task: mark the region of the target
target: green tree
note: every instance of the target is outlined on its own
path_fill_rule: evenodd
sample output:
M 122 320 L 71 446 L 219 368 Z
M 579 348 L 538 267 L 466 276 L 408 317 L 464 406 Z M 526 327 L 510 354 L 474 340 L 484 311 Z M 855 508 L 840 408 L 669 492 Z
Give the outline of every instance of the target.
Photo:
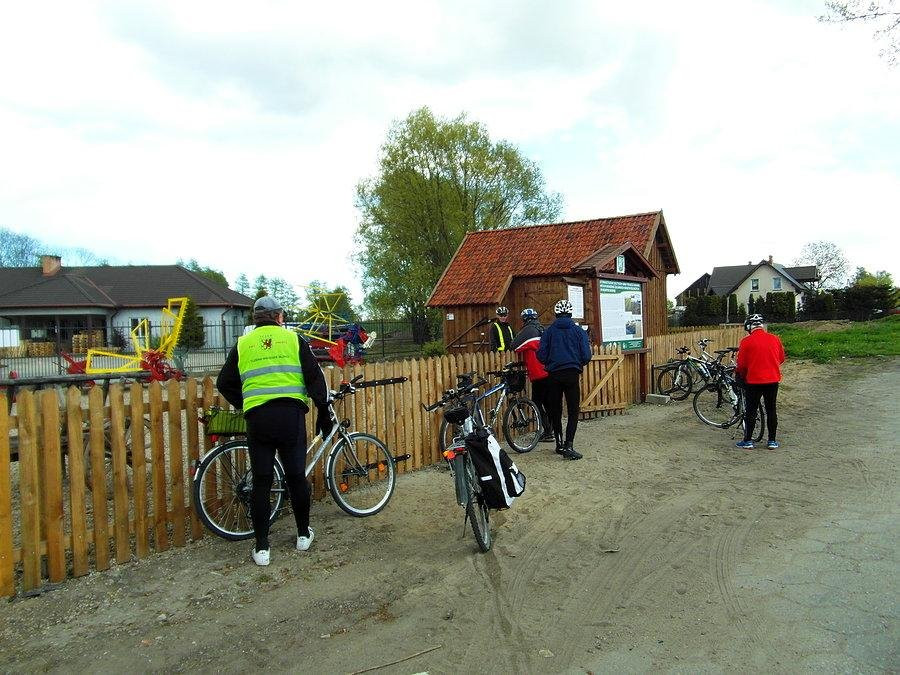
M 294 290 L 293 285 L 282 278 L 278 277 L 272 277 L 268 279 L 268 291 L 281 305 L 285 311 L 285 320 L 292 321 L 297 318 L 299 298 Z
M 181 259 L 176 260 L 176 264 L 188 270 L 196 273 L 210 280 L 227 288 L 228 286 L 228 281 L 222 272 L 210 267 L 204 267 L 199 264 L 197 260 L 193 258 L 186 262 Z
M 420 343 L 430 338 L 424 304 L 467 231 L 494 229 L 552 221 L 561 213 L 561 196 L 545 191 L 544 179 L 538 165 L 524 157 L 516 147 L 505 141 L 492 141 L 483 125 L 468 120 L 464 113 L 451 120 L 436 118 L 425 106 L 392 126 L 381 149 L 377 176 L 358 183 L 356 205 L 362 217 L 356 236 L 366 304 L 371 311 L 390 315 L 401 314 L 413 321 L 415 338 Z
M 205 343 L 205 333 L 203 319 L 199 312 L 193 300 L 188 297 L 185 307 L 185 313 L 183 319 L 182 327 L 177 346 L 181 348 L 190 349 L 200 349 Z
M 868 272 L 864 267 L 857 267 L 856 272 L 851 282 L 851 286 L 880 286 L 893 287 L 893 283 L 891 275 L 886 271 L 879 271 L 873 274 Z
M 268 294 L 267 287 L 268 289 L 269 282 L 265 275 L 261 274 L 254 280 L 252 287 L 254 291 L 254 297 L 258 299 L 260 296 Z
M 242 294 L 247 295 L 250 290 L 250 285 L 246 274 L 240 273 L 235 282 L 235 290 Z

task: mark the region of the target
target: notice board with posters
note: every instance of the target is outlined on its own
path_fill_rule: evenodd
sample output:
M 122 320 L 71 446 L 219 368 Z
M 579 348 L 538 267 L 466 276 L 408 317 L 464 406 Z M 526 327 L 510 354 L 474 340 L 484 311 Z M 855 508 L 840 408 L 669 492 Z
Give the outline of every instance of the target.
M 642 284 L 636 282 L 601 279 L 599 283 L 599 290 L 602 338 L 604 344 L 614 343 L 619 345 L 624 349 L 638 349 L 644 347 L 643 334 L 643 301 Z

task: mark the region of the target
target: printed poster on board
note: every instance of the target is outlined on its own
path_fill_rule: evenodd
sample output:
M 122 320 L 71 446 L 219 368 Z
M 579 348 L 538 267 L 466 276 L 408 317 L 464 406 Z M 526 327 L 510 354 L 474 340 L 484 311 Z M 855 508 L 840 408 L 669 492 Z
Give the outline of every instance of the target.
M 631 282 L 601 279 L 599 284 L 602 338 L 604 344 L 617 343 L 624 349 L 638 349 L 643 347 L 642 284 L 635 282 Z

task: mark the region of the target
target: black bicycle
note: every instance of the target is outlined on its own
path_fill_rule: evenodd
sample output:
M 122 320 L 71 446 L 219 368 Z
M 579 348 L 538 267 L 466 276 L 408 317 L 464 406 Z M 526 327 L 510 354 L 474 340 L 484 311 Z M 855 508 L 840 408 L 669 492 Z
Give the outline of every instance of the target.
M 477 382 L 469 381 L 457 388 L 446 390 L 440 400 L 423 408 L 429 412 L 445 407 L 443 414 L 444 421 L 460 431 L 442 452 L 450 467 L 453 476 L 457 503 L 465 509 L 464 530 L 466 521 L 470 522 L 473 534 L 480 550 L 486 552 L 491 549 L 490 513 L 475 467 L 465 443 L 465 437 L 475 432 L 476 426 L 471 410 L 476 408 L 477 390 L 487 382 L 482 379 Z
M 487 374 L 499 378 L 500 382 L 480 394 L 467 397 L 470 413 L 476 426 L 492 429 L 505 402 L 509 402 L 503 415 L 501 428 L 506 441 L 512 449 L 519 453 L 529 452 L 535 448 L 544 432 L 540 411 L 536 403 L 524 395 L 526 376 L 524 363 L 513 362 L 496 371 L 488 371 Z M 461 437 L 463 431 L 460 425 L 449 421 L 445 418 L 442 422 L 439 435 L 440 448 L 442 452 L 457 438 Z M 458 387 L 470 386 L 478 373 L 471 372 L 457 376 Z M 488 411 L 486 418 L 480 404 L 494 394 L 499 394 L 495 403 Z
M 695 393 L 693 400 L 693 409 L 698 418 L 704 423 L 717 428 L 727 428 L 738 425 L 742 432 L 745 425 L 746 397 L 744 388 L 734 378 L 734 367 L 721 364 L 713 364 L 713 380 Z M 760 441 L 765 429 L 765 410 L 759 407 L 750 440 Z

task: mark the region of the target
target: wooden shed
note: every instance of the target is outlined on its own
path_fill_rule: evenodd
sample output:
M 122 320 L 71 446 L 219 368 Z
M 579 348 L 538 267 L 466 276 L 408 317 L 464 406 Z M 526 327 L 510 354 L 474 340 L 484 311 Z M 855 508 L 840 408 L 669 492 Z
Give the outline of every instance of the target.
M 488 348 L 489 342 L 486 321 L 494 317 L 496 307 L 503 304 L 510 309 L 510 320 L 516 331 L 521 325 L 519 314 L 526 306 L 536 309 L 544 326 L 553 321 L 553 306 L 559 299 L 568 298 L 575 308 L 573 319 L 588 327 L 592 343 L 619 343 L 626 349 L 643 347 L 643 338 L 667 333 L 666 275 L 680 272 L 662 211 L 647 213 L 592 220 L 467 233 L 429 298 L 428 306 L 442 310 L 444 341 L 452 351 L 473 351 Z

